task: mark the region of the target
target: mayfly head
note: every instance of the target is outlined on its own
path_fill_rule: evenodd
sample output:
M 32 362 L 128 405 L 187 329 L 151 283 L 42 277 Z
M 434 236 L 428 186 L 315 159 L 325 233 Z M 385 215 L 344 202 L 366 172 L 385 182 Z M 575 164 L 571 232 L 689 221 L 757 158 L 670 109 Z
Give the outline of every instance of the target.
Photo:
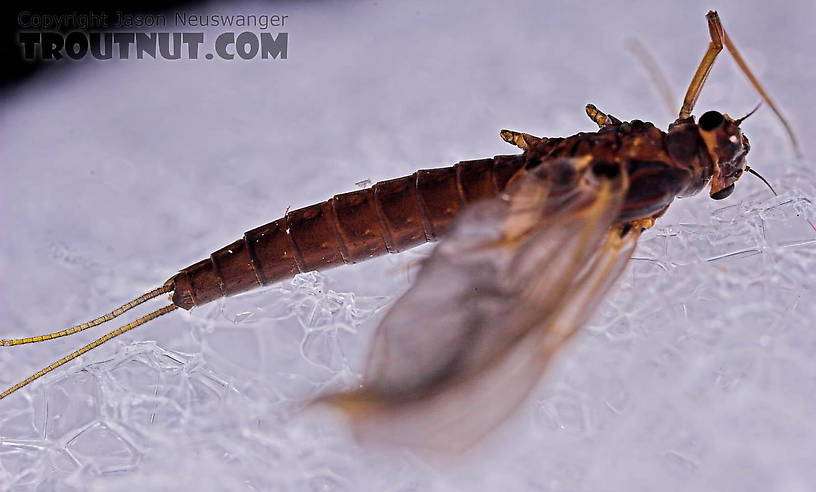
M 746 169 L 745 158 L 750 149 L 750 144 L 747 138 L 742 132 L 739 126 L 743 119 L 733 120 L 728 115 L 715 111 L 708 111 L 701 116 L 698 123 L 698 129 L 713 164 L 713 174 L 710 184 L 710 198 L 717 200 L 724 199 L 734 191 L 734 185 Z

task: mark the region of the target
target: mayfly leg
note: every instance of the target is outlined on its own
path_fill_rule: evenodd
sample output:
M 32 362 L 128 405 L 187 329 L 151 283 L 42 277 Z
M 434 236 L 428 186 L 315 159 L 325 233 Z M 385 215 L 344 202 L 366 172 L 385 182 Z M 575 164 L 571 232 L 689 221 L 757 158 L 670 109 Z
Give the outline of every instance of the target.
M 678 118 L 684 119 L 689 117 L 697 101 L 718 54 L 722 51 L 723 43 L 724 31 L 718 16 L 716 12 L 709 11 L 707 15 L 708 22 L 711 39 L 708 48 L 691 81 L 685 96 Z
M 646 45 L 639 38 L 630 38 L 627 42 L 627 48 L 640 63 L 653 83 L 661 97 L 665 106 L 670 114 L 673 116 L 676 110 L 676 97 L 671 84 L 665 72 L 660 66 L 658 62 Z
M 691 81 L 685 96 L 678 118 L 684 119 L 690 116 L 718 54 L 722 51 L 724 45 L 737 64 L 763 99 L 781 121 L 788 135 L 797 156 L 802 156 L 797 139 L 792 128 L 781 112 L 752 72 L 724 29 L 718 15 L 715 11 L 709 11 L 707 17 L 711 39 L 707 50 Z

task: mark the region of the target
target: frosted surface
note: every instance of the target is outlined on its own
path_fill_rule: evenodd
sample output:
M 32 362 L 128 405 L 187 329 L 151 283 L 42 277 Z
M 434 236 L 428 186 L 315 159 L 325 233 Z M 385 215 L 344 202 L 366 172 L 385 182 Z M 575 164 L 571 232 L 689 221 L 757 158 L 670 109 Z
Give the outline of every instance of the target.
M 778 197 L 747 175 L 729 199 L 718 203 L 701 196 L 678 202 L 643 239 L 628 272 L 592 324 L 569 344 L 517 417 L 459 463 L 428 462 L 408 452 L 359 448 L 333 416 L 302 414 L 303 403 L 319 391 L 356 385 L 369 338 L 385 306 L 409 286 L 412 266 L 423 250 L 296 279 L 187 313 L 172 313 L 89 354 L 0 403 L 0 489 L 5 490 L 197 490 L 397 491 L 810 490 L 816 478 L 816 451 L 812 417 L 816 411 L 816 285 L 816 233 L 805 220 L 816 221 L 813 160 L 796 161 L 778 124 L 765 108 L 743 125 L 753 145 L 749 159 L 779 190 Z M 708 42 L 704 14 L 711 5 L 698 2 L 645 2 L 626 10 L 604 2 L 556 7 L 544 2 L 475 4 L 463 2 L 330 2 L 210 5 L 210 11 L 289 14 L 290 58 L 285 62 L 157 62 L 85 63 L 44 74 L 2 98 L 0 208 L 0 337 L 19 337 L 60 329 L 91 318 L 158 285 L 175 272 L 284 212 L 354 188 L 358 181 L 384 179 L 461 160 L 514 152 L 496 134 L 503 127 L 544 135 L 566 135 L 593 127 L 582 111 L 588 101 L 625 119 L 642 118 L 664 127 L 672 118 L 624 44 L 634 34 L 650 45 L 681 94 Z M 720 9 L 726 27 L 797 128 L 807 155 L 812 144 L 813 3 L 788 3 L 778 11 L 765 1 Z M 0 385 L 8 386 L 104 332 L 99 328 L 64 340 L 0 350 Z M 722 57 L 697 107 L 741 115 L 759 100 L 729 59 Z

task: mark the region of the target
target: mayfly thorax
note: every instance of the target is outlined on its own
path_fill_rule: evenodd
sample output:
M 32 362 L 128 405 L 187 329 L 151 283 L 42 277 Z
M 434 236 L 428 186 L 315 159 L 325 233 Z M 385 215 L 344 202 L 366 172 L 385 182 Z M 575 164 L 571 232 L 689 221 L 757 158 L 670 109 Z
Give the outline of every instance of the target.
M 537 380 L 550 356 L 584 322 L 628 262 L 639 234 L 663 214 L 674 199 L 692 195 L 708 186 L 711 199 L 728 198 L 744 171 L 755 173 L 745 162 L 751 145 L 739 126 L 744 119 L 709 110 L 696 119 L 691 114 L 718 53 L 725 47 L 769 107 L 778 115 L 798 152 L 793 132 L 726 34 L 715 11 L 707 13 L 711 42 L 690 84 L 677 119 L 665 131 L 640 120 L 622 121 L 589 104 L 585 110 L 599 130 L 561 138 L 539 137 L 503 129 L 500 136 L 523 153 L 460 162 L 450 167 L 422 170 L 285 214 L 282 218 L 244 233 L 243 237 L 178 272 L 163 285 L 94 320 L 55 333 L 0 342 L 7 346 L 44 341 L 76 333 L 111 320 L 152 298 L 170 293 L 172 303 L 113 331 L 38 372 L 0 394 L 1 399 L 65 363 L 115 337 L 178 308 L 187 310 L 211 301 L 290 278 L 295 274 L 356 262 L 387 253 L 397 253 L 420 244 L 446 237 L 425 263 L 415 285 L 395 305 L 380 325 L 362 390 L 324 397 L 362 422 L 404 415 L 405 408 L 432 409 L 433 416 L 445 414 L 450 399 L 478 398 L 481 384 L 501 376 L 515 380 L 505 402 L 485 414 L 472 428 L 487 429 L 500 420 Z M 445 334 L 432 330 L 437 339 L 417 332 L 419 324 L 403 329 L 421 310 L 438 311 L 446 317 Z M 428 355 L 425 369 L 402 360 L 399 343 L 424 350 Z M 462 280 L 456 288 L 439 291 L 434 279 L 439 275 Z M 520 357 L 526 364 L 508 366 Z

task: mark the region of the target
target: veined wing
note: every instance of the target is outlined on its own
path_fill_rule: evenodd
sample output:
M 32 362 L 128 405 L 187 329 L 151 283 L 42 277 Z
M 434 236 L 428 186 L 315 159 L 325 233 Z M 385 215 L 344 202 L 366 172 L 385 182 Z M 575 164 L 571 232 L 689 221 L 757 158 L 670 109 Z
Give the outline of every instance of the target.
M 377 328 L 362 390 L 323 398 L 348 413 L 358 437 L 392 442 L 413 447 L 456 451 L 466 449 L 509 415 L 535 385 L 555 352 L 582 325 L 623 270 L 635 246 L 640 231 L 626 231 L 615 225 L 629 182 L 617 165 L 590 164 L 587 160 L 567 159 L 540 166 L 519 176 L 503 197 L 473 205 L 423 264 L 414 284 L 395 304 Z

